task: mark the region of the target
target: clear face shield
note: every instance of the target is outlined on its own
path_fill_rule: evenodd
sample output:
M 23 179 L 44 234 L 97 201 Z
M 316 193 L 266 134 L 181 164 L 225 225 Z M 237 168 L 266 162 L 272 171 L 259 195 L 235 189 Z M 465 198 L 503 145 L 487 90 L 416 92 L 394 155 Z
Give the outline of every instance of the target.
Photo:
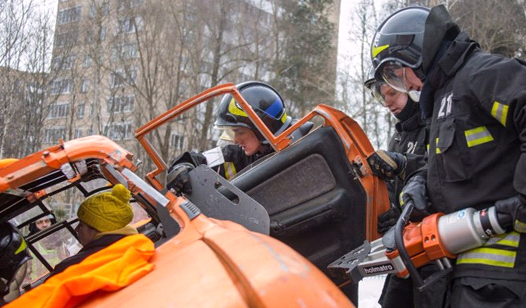
M 380 71 L 382 79 L 393 88 L 398 91 L 407 94 L 413 101 L 418 102 L 420 98 L 420 91 L 414 90 L 408 90 L 407 86 L 408 82 L 406 77 L 406 73 L 407 67 L 404 67 L 401 63 L 394 61 L 390 61 L 385 63 L 380 67 Z
M 385 86 L 386 84 L 385 82 L 381 81 L 376 81 L 370 88 L 371 94 L 375 100 L 379 102 L 382 106 L 386 107 L 387 103 L 386 105 L 385 97 L 386 96 L 382 95 L 382 86 Z

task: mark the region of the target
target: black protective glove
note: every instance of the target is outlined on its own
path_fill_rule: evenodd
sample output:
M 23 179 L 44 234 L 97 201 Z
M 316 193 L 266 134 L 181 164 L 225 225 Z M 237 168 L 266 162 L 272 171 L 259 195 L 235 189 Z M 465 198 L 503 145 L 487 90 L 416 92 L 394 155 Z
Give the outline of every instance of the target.
M 168 170 L 167 178 L 166 183 L 167 188 L 172 190 L 179 196 L 183 194 L 192 194 L 192 188 L 189 175 L 189 172 L 195 168 L 193 164 L 187 163 L 181 163 L 173 166 Z
M 428 203 L 426 193 L 426 180 L 420 175 L 415 175 L 409 179 L 400 194 L 400 205 L 403 206 L 410 200 L 413 200 L 415 209 L 421 212 L 425 212 L 428 208 Z
M 497 201 L 495 204 L 495 209 L 497 213 L 499 222 L 501 226 L 509 231 L 514 230 L 521 233 L 526 233 L 526 200 L 525 196 L 519 195 L 506 199 Z
M 407 159 L 405 155 L 396 152 L 392 152 L 379 150 L 367 158 L 367 160 L 373 172 L 373 174 L 383 179 L 392 179 L 399 174 L 404 179 L 406 164 L 407 166 Z
M 399 208 L 395 206 L 394 206 L 385 212 L 378 215 L 377 220 L 377 229 L 378 233 L 383 234 L 385 233 L 391 228 L 395 225 L 401 213 Z

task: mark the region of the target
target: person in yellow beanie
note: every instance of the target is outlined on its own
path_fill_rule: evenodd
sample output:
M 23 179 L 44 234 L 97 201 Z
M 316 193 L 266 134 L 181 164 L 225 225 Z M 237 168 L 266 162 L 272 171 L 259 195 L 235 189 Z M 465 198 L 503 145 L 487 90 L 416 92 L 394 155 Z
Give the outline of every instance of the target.
M 79 263 L 90 255 L 112 244 L 126 236 L 138 233 L 136 229 L 129 225 L 133 218 L 133 213 L 132 208 L 129 202 L 131 195 L 130 191 L 121 184 L 117 184 L 113 188 L 111 192 L 100 193 L 92 196 L 85 200 L 79 207 L 77 214 L 79 222 L 75 230 L 77 232 L 79 240 L 83 247 L 77 254 L 66 259 L 56 265 L 50 276 L 60 273 L 70 266 Z

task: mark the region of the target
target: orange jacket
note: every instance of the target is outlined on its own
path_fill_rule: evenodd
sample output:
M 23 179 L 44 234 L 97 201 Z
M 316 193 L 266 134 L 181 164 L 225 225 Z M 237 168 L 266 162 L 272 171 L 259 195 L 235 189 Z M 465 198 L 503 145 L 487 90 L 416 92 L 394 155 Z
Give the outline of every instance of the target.
M 127 236 L 122 239 L 84 259 L 81 263 L 71 266 L 64 271 L 48 279 L 45 283 L 26 293 L 14 301 L 6 305 L 5 308 L 20 307 L 73 307 L 77 305 L 92 293 L 99 290 L 108 291 L 114 291 L 131 284 L 151 271 L 155 265 L 149 262 L 155 251 L 153 242 L 143 235 L 139 234 Z

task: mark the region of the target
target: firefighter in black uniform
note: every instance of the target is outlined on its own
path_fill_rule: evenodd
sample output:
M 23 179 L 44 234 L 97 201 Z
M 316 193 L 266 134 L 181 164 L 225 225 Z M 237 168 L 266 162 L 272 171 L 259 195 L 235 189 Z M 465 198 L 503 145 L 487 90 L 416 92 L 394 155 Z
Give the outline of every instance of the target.
M 495 205 L 501 224 L 509 220 L 508 232 L 501 236 L 491 238 L 484 247 L 473 249 L 458 255 L 449 292 L 449 303 L 451 307 L 526 307 L 526 180 L 526 108 L 526 67 L 520 61 L 486 53 L 455 24 L 443 5 L 428 9 L 420 7 L 411 7 L 400 10 L 388 17 L 377 30 L 373 40 L 372 59 L 376 69 L 375 76 L 384 80 L 394 87 L 408 93 L 420 91 L 420 103 L 425 116 L 431 121 L 427 167 L 408 179 L 402 193 L 402 199 L 405 203 L 411 198 L 418 209 L 449 213 L 469 207 L 479 210 Z
M 395 125 L 395 132 L 390 140 L 388 150 L 391 156 L 395 153 L 401 153 L 406 157 L 407 163 L 405 169 L 397 176 L 386 180 L 391 206 L 390 210 L 378 216 L 378 232 L 383 234 L 394 226 L 400 214 L 399 196 L 404 185 L 403 175 L 415 172 L 426 164 L 425 153 L 426 155 L 427 134 L 425 122 L 422 118 L 418 102 L 414 102 L 407 94 L 397 91 L 383 81 L 377 81 L 374 77 L 374 68 L 373 74 L 364 84 L 378 101 L 392 112 L 398 121 Z M 411 279 L 402 279 L 393 274 L 388 274 L 378 303 L 384 308 L 407 308 L 416 307 L 421 308 L 442 307 L 445 297 L 447 285 L 447 278 L 443 278 L 434 283 L 432 288 L 420 292 L 414 287 Z M 426 278 L 438 269 L 431 264 L 419 269 L 421 275 Z M 377 171 L 373 163 L 372 170 Z
M 0 225 L 0 306 L 12 301 L 20 295 L 20 288 L 27 272 L 28 262 L 30 258 L 25 240 L 17 229 L 10 222 L 2 222 Z
M 222 176 L 229 180 L 238 172 L 250 164 L 274 151 L 246 114 L 229 93 L 220 102 L 218 118 L 215 122 L 215 127 L 224 131 L 234 142 L 221 148 L 222 159 L 220 164 L 211 164 L 202 153 L 187 152 L 175 159 L 168 171 L 167 180 L 167 187 L 178 193 L 191 193 L 191 187 L 188 174 L 194 167 L 200 164 L 209 164 Z M 237 85 L 239 92 L 267 127 L 276 135 L 284 131 L 291 125 L 292 119 L 287 114 L 280 94 L 270 86 L 262 82 L 248 81 Z

